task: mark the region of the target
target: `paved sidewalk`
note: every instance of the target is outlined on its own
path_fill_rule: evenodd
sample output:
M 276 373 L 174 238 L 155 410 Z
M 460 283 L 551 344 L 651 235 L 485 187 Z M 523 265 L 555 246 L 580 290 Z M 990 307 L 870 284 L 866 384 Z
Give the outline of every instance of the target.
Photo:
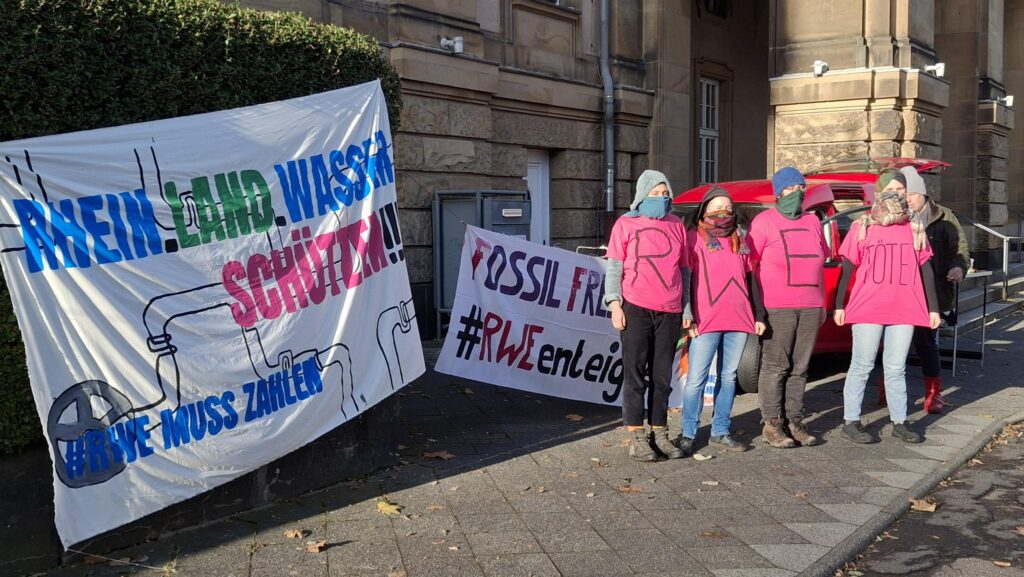
M 989 328 L 988 356 L 983 369 L 976 360 L 961 365 L 956 384 L 947 383 L 946 399 L 958 405 L 940 416 L 924 416 L 919 405 L 912 417 L 927 433 L 923 445 L 905 445 L 890 436 L 886 410 L 880 408 L 865 415 L 882 443 L 859 447 L 839 437 L 844 360 L 840 357 L 819 358 L 814 369 L 817 378 L 807 396 L 811 428 L 825 433 L 823 446 L 778 451 L 760 444 L 756 397 L 745 395 L 736 399 L 734 426 L 740 438 L 757 443 L 749 453 L 643 464 L 628 460 L 617 409 L 567 401 L 456 379 L 432 371 L 402 392 L 403 465 L 368 478 L 341 483 L 323 491 L 112 554 L 146 566 L 77 565 L 54 571 L 50 575 L 163 575 L 169 567 L 179 576 L 322 575 L 410 577 L 479 576 L 495 577 L 625 575 L 731 577 L 777 577 L 820 574 L 847 551 L 855 551 L 905 506 L 910 489 L 938 481 L 930 478 L 968 453 L 986 428 L 1024 411 L 1020 372 L 1024 355 L 1024 315 L 1017 313 Z M 402 507 L 400 515 L 386 516 L 377 510 L 382 497 Z M 921 381 L 912 367 L 911 392 L 922 394 Z M 285 530 L 304 530 L 303 539 L 286 539 Z M 323 540 L 322 552 L 307 552 L 306 544 Z M 698 444 L 704 446 L 708 433 L 706 413 Z M 976 348 L 978 331 L 961 337 Z M 679 413 L 673 413 L 669 424 L 678 431 Z

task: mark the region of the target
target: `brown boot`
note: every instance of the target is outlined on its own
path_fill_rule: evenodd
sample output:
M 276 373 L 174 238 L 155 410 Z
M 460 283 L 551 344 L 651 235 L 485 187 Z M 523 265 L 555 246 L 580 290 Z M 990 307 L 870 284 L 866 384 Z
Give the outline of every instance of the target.
M 819 438 L 810 433 L 807 427 L 803 422 L 803 417 L 795 417 L 789 420 L 789 432 L 796 443 L 801 446 L 813 446 L 819 443 Z
M 796 444 L 793 439 L 788 436 L 783 427 L 783 420 L 779 417 L 765 421 L 762 432 L 762 437 L 764 442 L 776 448 L 794 448 Z

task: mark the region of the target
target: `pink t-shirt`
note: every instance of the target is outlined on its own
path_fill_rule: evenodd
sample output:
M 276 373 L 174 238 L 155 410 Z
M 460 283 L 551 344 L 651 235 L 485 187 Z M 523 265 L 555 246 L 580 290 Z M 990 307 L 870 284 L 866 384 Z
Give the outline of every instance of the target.
M 851 293 L 845 308 L 845 319 L 848 324 L 868 323 L 872 324 L 930 326 L 930 319 L 919 267 L 931 258 L 933 253 L 929 245 L 918 251 L 913 247 L 913 235 L 910 224 L 904 224 L 887 226 L 875 225 L 868 227 L 866 237 L 863 241 L 858 241 L 857 237 L 861 224 L 859 220 L 853 223 L 840 248 L 840 254 L 856 266 Z
M 829 249 L 825 241 L 820 220 L 814 214 L 805 214 L 796 220 L 788 219 L 775 209 L 770 209 L 757 215 L 751 223 L 748 239 L 752 260 L 758 261 L 757 272 L 766 308 L 819 308 L 824 306 L 824 262 Z
M 681 220 L 677 216 L 670 214 L 659 220 L 645 217 L 620 217 L 613 227 L 605 256 L 623 261 L 622 297 L 628 302 L 650 310 L 673 313 L 682 311 L 682 268 L 689 266 L 686 244 L 686 232 Z
M 692 310 L 697 329 L 700 333 L 735 331 L 754 333 L 754 318 L 745 276 L 751 269 L 751 256 L 734 253 L 729 239 L 719 239 L 722 248 L 713 252 L 708 250 L 705 241 L 693 230 L 688 233 L 694 300 Z

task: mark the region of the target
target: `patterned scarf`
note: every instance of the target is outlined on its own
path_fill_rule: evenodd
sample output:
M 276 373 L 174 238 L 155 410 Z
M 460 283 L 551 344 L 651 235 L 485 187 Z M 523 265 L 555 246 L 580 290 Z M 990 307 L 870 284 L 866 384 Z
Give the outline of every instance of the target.
M 877 193 L 875 201 L 870 211 L 859 219 L 860 224 L 858 234 L 858 240 L 865 240 L 868 227 L 874 225 L 888 226 L 910 222 L 914 240 L 914 248 L 919 251 L 925 247 L 926 239 L 924 228 L 917 219 L 911 219 L 910 211 L 905 198 L 893 191 Z
M 721 210 L 711 213 L 706 213 L 702 219 L 697 223 L 698 234 L 705 244 L 709 252 L 716 252 L 722 249 L 720 238 L 729 237 L 734 254 L 749 254 L 749 249 L 742 238 L 742 234 L 735 221 L 735 217 L 732 210 Z

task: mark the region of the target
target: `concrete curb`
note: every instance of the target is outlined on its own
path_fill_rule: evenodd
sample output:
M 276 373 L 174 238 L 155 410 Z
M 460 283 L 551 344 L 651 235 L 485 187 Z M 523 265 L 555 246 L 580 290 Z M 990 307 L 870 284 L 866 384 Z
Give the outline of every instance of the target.
M 1006 426 L 1024 421 L 1024 410 L 989 425 L 954 457 L 920 480 L 915 485 L 893 500 L 825 555 L 797 575 L 797 577 L 834 577 L 836 571 L 868 546 L 910 508 L 910 498 L 918 499 L 927 495 L 943 480 L 956 472 L 990 442 L 995 435 Z

